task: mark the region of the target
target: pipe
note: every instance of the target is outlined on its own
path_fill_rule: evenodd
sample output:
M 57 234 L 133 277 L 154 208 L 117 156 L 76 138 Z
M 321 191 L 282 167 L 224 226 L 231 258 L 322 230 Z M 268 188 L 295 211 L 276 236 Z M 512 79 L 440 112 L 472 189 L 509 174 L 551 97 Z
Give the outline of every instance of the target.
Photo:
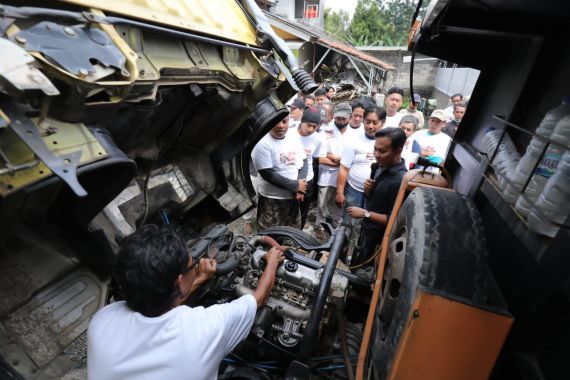
M 216 265 L 216 270 L 215 275 L 218 276 L 226 275 L 227 274 L 234 270 L 238 265 L 240 260 L 239 259 L 236 255 L 230 257 L 224 262 Z
M 298 358 L 301 362 L 308 364 L 310 360 L 317 338 L 319 328 L 327 297 L 331 282 L 335 271 L 336 265 L 346 239 L 346 226 L 343 225 L 337 230 L 330 252 L 329 258 L 323 270 L 320 283 L 314 299 L 313 307 L 309 319 L 304 335 L 299 347 Z
M 265 15 L 257 5 L 254 0 L 242 0 L 241 2 L 244 9 L 254 21 L 259 31 L 265 35 L 271 42 L 277 55 L 281 58 L 291 73 L 295 83 L 304 93 L 312 93 L 319 87 L 310 76 L 305 71 L 300 68 L 297 60 L 282 38 L 277 35 L 269 23 Z
M 354 373 L 351 362 L 348 347 L 346 329 L 346 324 L 345 315 L 343 314 L 341 309 L 337 309 L 338 316 L 339 320 L 339 333 L 344 360 L 347 371 L 348 380 L 354 380 Z
M 260 243 L 268 246 L 276 248 L 280 250 L 285 251 L 285 247 L 281 246 L 276 240 L 269 236 L 263 235 L 256 235 L 251 238 L 248 242 L 249 245 L 253 247 Z

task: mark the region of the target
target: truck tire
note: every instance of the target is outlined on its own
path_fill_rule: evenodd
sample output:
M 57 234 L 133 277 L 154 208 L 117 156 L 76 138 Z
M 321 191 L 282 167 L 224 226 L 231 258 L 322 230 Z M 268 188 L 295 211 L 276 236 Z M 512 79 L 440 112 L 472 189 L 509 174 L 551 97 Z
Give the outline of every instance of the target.
M 290 245 L 294 246 L 297 245 L 304 248 L 307 247 L 314 247 L 321 246 L 322 243 L 312 236 L 306 233 L 301 230 L 291 227 L 285 226 L 277 226 L 268 228 L 258 233 L 260 235 L 267 235 L 275 239 L 279 243 L 283 245 Z
M 488 279 L 487 252 L 484 231 L 479 213 L 471 201 L 458 193 L 442 189 L 418 188 L 412 191 L 402 206 L 391 232 L 388 259 L 382 286 L 381 297 L 375 316 L 371 357 L 374 362 L 374 368 L 377 376 L 384 379 L 389 372 L 416 293 L 420 289 L 442 292 L 452 297 L 457 297 L 469 302 L 484 303 L 486 299 Z

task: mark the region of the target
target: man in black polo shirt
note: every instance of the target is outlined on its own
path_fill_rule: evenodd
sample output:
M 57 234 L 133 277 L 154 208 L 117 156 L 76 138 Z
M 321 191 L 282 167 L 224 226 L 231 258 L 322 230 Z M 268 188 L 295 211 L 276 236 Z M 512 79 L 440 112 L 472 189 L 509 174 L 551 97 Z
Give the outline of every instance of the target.
M 402 149 L 406 139 L 405 133 L 399 128 L 388 127 L 380 130 L 375 134 L 374 154 L 378 167 L 372 176 L 374 180 L 370 179 L 366 180 L 364 187 L 366 198 L 365 209 L 357 207 L 350 207 L 346 209 L 351 218 L 363 219 L 359 241 L 359 249 L 355 251 L 350 263 L 352 267 L 363 263 L 372 264 L 366 261 L 374 254 L 376 246 L 380 243 L 384 234 L 403 176 L 406 172 L 406 168 L 401 156 Z

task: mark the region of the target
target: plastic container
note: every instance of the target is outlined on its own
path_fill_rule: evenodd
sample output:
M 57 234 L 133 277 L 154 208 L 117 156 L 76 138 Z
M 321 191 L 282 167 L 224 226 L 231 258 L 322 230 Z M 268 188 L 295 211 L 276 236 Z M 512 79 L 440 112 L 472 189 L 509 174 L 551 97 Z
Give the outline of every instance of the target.
M 500 189 L 503 190 L 507 187 L 507 183 L 504 178 L 506 177 L 510 179 L 512 174 L 516 167 L 521 157 L 507 132 L 505 134 L 498 148 L 497 147 L 501 138 L 503 131 L 499 130 L 489 129 L 484 138 L 484 142 L 488 157 L 492 157 L 496 148 L 497 151 L 492 162 L 493 166 L 498 173 L 497 178 Z
M 526 218 L 530 210 L 536 202 L 544 188 L 548 180 L 556 173 L 558 164 L 566 150 L 558 145 L 550 145 L 533 175 L 531 180 L 525 191 L 525 198 L 519 197 L 515 206 L 516 210 Z M 565 145 L 570 141 L 570 114 L 560 119 L 550 137 L 554 141 L 559 142 Z
M 525 183 L 530 176 L 546 144 L 547 143 L 534 136 L 527 148 L 525 153 L 518 164 L 510 179 L 513 186 L 507 185 L 502 195 L 504 200 L 510 204 L 514 204 L 520 194 Z M 562 118 L 570 113 L 570 96 L 565 96 L 561 105 L 547 112 L 534 133 L 550 139 L 556 125 Z
M 560 228 L 553 223 L 563 224 L 570 213 L 570 186 L 567 185 L 570 183 L 570 152 L 565 152 L 560 161 L 556 173 L 547 181 L 543 191 L 539 197 L 535 207 L 528 213 L 528 227 L 541 234 L 553 238 Z

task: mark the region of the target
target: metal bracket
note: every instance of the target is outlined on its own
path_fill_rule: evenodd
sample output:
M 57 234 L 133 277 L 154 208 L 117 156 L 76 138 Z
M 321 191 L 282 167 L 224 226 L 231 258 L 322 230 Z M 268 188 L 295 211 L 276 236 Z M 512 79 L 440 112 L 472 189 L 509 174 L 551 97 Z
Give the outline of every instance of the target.
M 54 155 L 52 151 L 46 145 L 38 128 L 31 120 L 20 113 L 12 103 L 4 101 L 0 103 L 0 107 L 11 120 L 9 128 L 22 140 L 49 169 L 66 183 L 77 196 L 82 197 L 86 196 L 87 192 L 78 181 L 76 172 L 81 156 L 82 152 L 78 151 L 59 156 Z

